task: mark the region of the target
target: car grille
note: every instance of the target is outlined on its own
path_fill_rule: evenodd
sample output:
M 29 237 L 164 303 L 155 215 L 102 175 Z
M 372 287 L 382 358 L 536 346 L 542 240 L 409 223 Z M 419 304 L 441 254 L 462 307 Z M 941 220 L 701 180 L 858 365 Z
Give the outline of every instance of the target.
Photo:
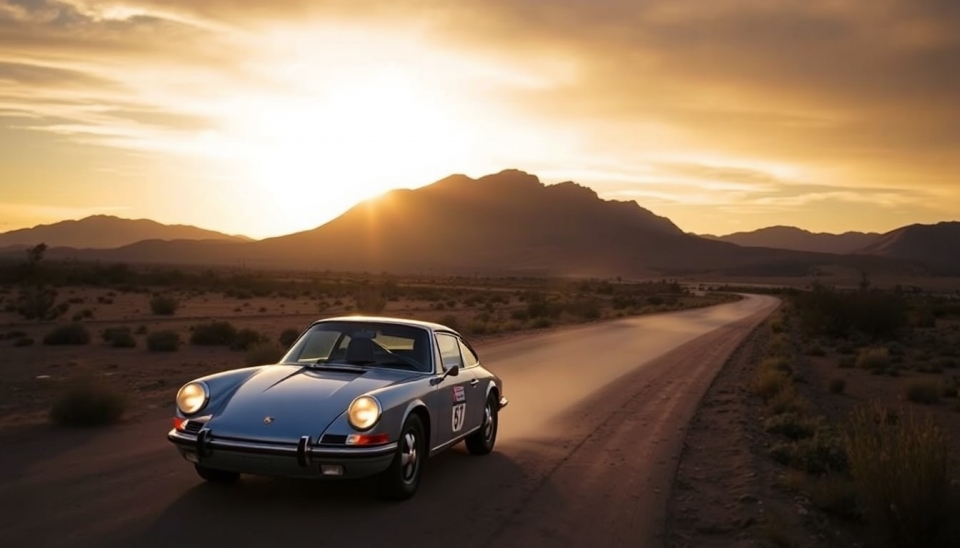
M 202 429 L 205 423 L 203 422 L 191 420 L 187 422 L 184 428 L 184 432 L 191 434 L 197 434 Z
M 325 444 L 331 444 L 342 445 L 346 443 L 347 437 L 346 435 L 339 435 L 325 434 L 321 439 L 320 443 Z

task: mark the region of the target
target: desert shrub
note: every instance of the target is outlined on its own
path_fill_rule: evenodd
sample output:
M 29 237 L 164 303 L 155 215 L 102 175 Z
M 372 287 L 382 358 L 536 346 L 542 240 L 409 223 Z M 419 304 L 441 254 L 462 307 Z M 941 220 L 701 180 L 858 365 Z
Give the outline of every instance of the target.
M 547 318 L 539 318 L 533 321 L 532 327 L 536 329 L 542 329 L 551 327 L 553 325 L 551 320 Z
M 255 330 L 246 328 L 238 331 L 230 344 L 230 348 L 234 350 L 246 350 L 253 346 L 262 342 L 268 342 L 269 338 Z
M 156 315 L 174 315 L 180 305 L 179 301 L 175 297 L 161 295 L 157 295 L 150 299 L 149 303 L 151 311 Z
M 846 381 L 841 378 L 834 378 L 830 380 L 829 389 L 830 393 L 835 394 L 840 394 L 845 392 L 846 385 Z
M 143 335 L 147 334 L 148 330 L 148 329 L 146 325 L 140 325 L 137 329 L 135 333 L 135 334 L 139 335 Z
M 224 321 L 216 321 L 193 326 L 190 341 L 191 344 L 204 346 L 229 346 L 237 336 L 237 330 L 231 323 Z
M 910 409 L 902 410 L 898 421 L 884 420 L 888 413 L 879 403 L 856 408 L 844 432 L 844 441 L 850 461 L 850 469 L 868 513 L 874 523 L 885 528 L 894 544 L 898 546 L 928 546 L 934 543 L 939 533 L 949 520 L 948 505 L 950 490 L 950 448 L 948 435 L 937 425 L 929 414 L 917 415 Z
M 789 413 L 803 413 L 808 411 L 810 406 L 808 402 L 798 394 L 796 387 L 792 384 L 789 384 L 765 401 L 771 412 L 776 414 Z
M 790 386 L 790 380 L 788 376 L 781 371 L 764 369 L 759 372 L 752 385 L 752 392 L 766 401 L 769 400 Z
M 152 352 L 172 352 L 178 350 L 181 342 L 179 333 L 171 330 L 152 331 L 146 338 L 147 348 Z
M 126 327 L 114 327 L 104 329 L 101 334 L 103 340 L 115 348 L 131 348 L 136 346 L 136 341 L 130 329 Z
M 120 419 L 126 407 L 126 402 L 121 394 L 93 380 L 84 379 L 71 382 L 54 401 L 50 413 L 51 419 L 58 424 L 68 426 L 100 426 L 114 423 Z
M 56 327 L 45 335 L 43 341 L 44 345 L 85 345 L 89 343 L 91 338 L 90 333 L 84 325 L 79 323 L 70 323 L 61 325 Z
M 246 361 L 247 365 L 252 366 L 274 364 L 278 362 L 284 355 L 284 350 L 279 346 L 274 343 L 265 341 L 261 341 L 251 345 L 246 351 Z
M 793 412 L 788 412 L 771 417 L 766 420 L 764 424 L 764 428 L 766 432 L 777 435 L 781 435 L 794 440 L 812 437 L 819 426 L 819 421 Z
M 875 291 L 863 291 L 854 293 L 840 292 L 818 285 L 811 292 L 801 292 L 793 295 L 792 302 L 799 314 L 801 327 L 810 334 L 834 337 L 845 337 L 855 332 L 861 333 L 876 339 L 888 339 L 908 324 L 907 309 L 903 296 Z
M 783 357 L 771 357 L 763 360 L 760 365 L 760 370 L 769 370 L 781 372 L 789 376 L 793 374 L 793 369 L 791 361 L 787 358 Z
M 821 428 L 811 437 L 789 442 L 775 444 L 770 450 L 770 456 L 779 463 L 812 474 L 823 474 L 833 472 L 845 472 L 848 468 L 848 459 L 842 439 L 827 428 Z
M 281 333 L 279 340 L 280 344 L 285 348 L 290 348 L 296 341 L 300 335 L 300 331 L 296 329 L 292 328 L 288 328 Z
M 937 381 L 922 379 L 912 381 L 908 383 L 905 389 L 905 394 L 908 400 L 918 403 L 925 404 L 935 404 L 939 402 L 943 388 Z
M 772 332 L 776 334 L 783 333 L 785 329 L 783 322 L 780 318 L 775 320 L 771 321 L 769 325 Z
M 856 356 L 841 356 L 838 362 L 838 368 L 851 368 L 855 367 L 856 363 Z
M 29 337 L 21 337 L 16 339 L 13 346 L 18 347 L 23 347 L 32 346 L 34 343 L 34 339 Z
M 859 368 L 867 369 L 874 373 L 885 373 L 891 366 L 891 360 L 887 349 L 883 347 L 866 349 L 861 351 L 857 358 L 856 365 Z

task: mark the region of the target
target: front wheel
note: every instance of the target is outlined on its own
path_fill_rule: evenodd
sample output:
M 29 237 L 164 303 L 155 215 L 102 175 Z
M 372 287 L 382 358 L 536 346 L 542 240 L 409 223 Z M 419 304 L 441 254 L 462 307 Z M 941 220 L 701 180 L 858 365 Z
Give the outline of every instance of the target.
M 417 415 L 413 414 L 408 417 L 401 430 L 397 451 L 390 466 L 383 474 L 381 481 L 381 490 L 386 497 L 397 500 L 403 500 L 412 497 L 417 490 L 420 482 L 423 461 L 426 456 L 426 440 L 421 420 Z
M 200 465 L 195 465 L 195 469 L 199 476 L 208 482 L 219 484 L 227 484 L 234 483 L 240 478 L 240 473 L 205 467 Z
M 499 407 L 495 398 L 492 394 L 485 403 L 483 421 L 481 428 L 466 438 L 466 446 L 469 452 L 474 455 L 484 455 L 489 454 L 493 450 L 496 440 L 498 429 L 498 415 Z

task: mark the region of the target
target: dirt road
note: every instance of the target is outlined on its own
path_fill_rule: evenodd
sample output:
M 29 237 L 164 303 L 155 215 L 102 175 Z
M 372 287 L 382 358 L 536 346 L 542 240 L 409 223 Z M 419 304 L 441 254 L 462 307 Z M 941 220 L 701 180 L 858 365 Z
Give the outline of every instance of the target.
M 503 341 L 478 348 L 484 364 L 503 377 L 510 406 L 503 412 L 497 451 L 486 457 L 471 457 L 460 446 L 429 462 L 418 496 L 401 504 L 377 500 L 369 483 L 321 483 L 247 477 L 234 487 L 205 485 L 165 439 L 169 417 L 108 430 L 56 432 L 5 445 L 0 453 L 0 546 L 352 546 L 656 546 L 660 545 L 669 489 L 687 425 L 702 395 L 727 357 L 749 331 L 778 305 L 774 298 L 751 296 L 741 301 L 717 307 L 596 324 Z

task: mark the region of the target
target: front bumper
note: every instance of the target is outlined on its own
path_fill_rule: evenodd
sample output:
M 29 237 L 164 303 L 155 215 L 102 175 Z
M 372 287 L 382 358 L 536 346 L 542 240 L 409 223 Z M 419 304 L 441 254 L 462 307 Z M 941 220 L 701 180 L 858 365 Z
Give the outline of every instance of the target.
M 504 408 L 509 404 L 509 400 L 505 397 L 501 397 L 499 403 L 499 409 L 503 409 Z
M 366 447 L 337 447 L 313 445 L 308 437 L 302 437 L 298 444 L 260 442 L 260 441 L 213 437 L 206 428 L 195 435 L 174 429 L 169 432 L 167 437 L 177 448 L 186 460 L 207 467 L 249 474 L 312 478 L 359 478 L 377 474 L 387 469 L 392 461 L 397 449 L 397 443 Z M 339 467 L 340 473 L 335 475 L 325 474 L 324 468 Z

